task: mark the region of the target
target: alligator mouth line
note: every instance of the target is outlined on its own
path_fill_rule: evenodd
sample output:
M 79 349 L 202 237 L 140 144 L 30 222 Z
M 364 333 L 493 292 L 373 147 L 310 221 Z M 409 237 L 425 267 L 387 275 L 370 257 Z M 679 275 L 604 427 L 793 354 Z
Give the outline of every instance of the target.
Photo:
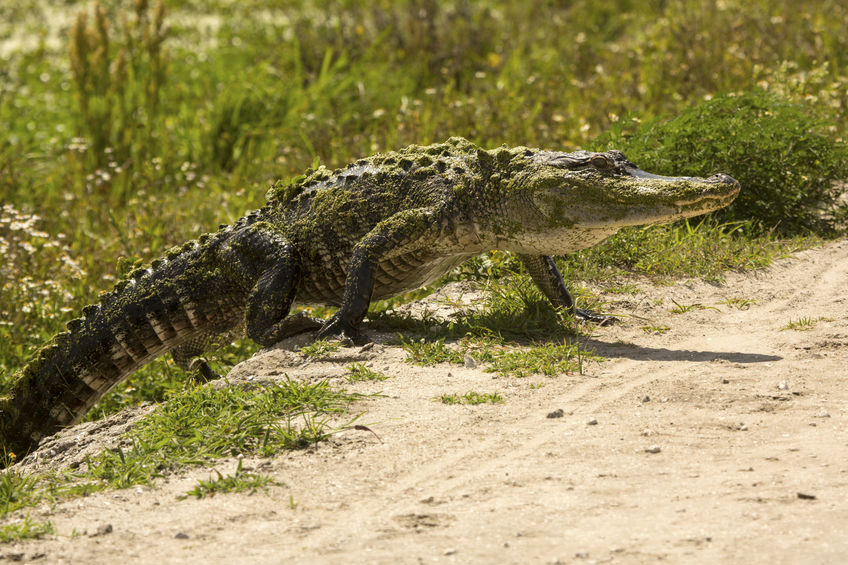
M 674 201 L 675 206 L 687 206 L 700 203 L 719 203 L 719 204 L 732 201 L 737 195 L 739 191 L 737 190 L 731 193 L 721 194 L 706 194 L 693 197 L 691 199 L 681 200 Z

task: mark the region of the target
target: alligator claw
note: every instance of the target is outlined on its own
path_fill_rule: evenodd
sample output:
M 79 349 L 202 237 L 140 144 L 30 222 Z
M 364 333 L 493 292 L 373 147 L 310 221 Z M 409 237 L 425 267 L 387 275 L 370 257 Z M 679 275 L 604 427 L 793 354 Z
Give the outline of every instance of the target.
M 613 316 L 604 315 L 585 310 L 575 309 L 575 316 L 577 319 L 596 323 L 600 326 L 609 326 L 621 321 Z
M 188 368 L 192 379 L 199 383 L 203 383 L 220 378 L 221 376 L 212 370 L 206 359 L 198 357 L 191 361 Z
M 316 339 L 327 339 L 332 338 L 340 340 L 344 346 L 350 346 L 355 345 L 359 346 L 364 345 L 371 340 L 352 325 L 343 321 L 336 316 L 332 316 L 316 333 Z

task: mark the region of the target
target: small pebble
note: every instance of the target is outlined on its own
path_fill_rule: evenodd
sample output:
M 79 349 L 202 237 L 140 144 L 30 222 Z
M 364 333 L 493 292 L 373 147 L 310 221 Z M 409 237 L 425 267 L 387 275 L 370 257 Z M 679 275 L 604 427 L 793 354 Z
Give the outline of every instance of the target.
M 798 491 L 797 496 L 798 498 L 804 500 L 815 500 L 816 496 L 811 494 L 799 492 Z
M 662 452 L 660 446 L 656 445 L 653 445 L 648 448 L 645 449 L 645 452 L 654 454 Z
M 786 380 L 782 380 L 778 385 L 778 389 L 780 390 L 784 390 L 784 391 L 789 389 L 789 386 Z
M 721 381 L 722 384 L 729 384 L 730 381 L 726 378 L 722 378 Z
M 471 369 L 476 368 L 477 364 L 471 356 L 466 355 L 464 358 L 464 363 L 465 367 Z
M 562 409 L 557 409 L 553 411 L 548 413 L 546 417 L 550 419 L 561 418 L 564 416 L 564 410 Z
M 598 424 L 598 420 L 594 418 L 590 418 L 586 423 L 588 425 L 596 425 Z
M 646 395 L 642 398 L 642 403 L 645 403 L 650 402 L 650 396 Z
M 827 410 L 822 409 L 817 415 L 817 417 L 822 418 L 828 418 L 831 416 L 830 415 Z
M 181 532 L 179 532 L 174 536 L 176 540 L 177 539 L 189 539 L 189 535 L 185 533 Z
M 97 527 L 96 531 L 92 534 L 90 534 L 90 537 L 102 536 L 113 532 L 113 526 L 110 524 L 102 524 Z

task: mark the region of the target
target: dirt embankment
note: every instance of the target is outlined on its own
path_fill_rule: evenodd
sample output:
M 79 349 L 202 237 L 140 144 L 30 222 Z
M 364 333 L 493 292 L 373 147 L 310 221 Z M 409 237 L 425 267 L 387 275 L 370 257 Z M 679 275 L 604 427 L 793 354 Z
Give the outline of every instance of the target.
M 33 511 L 33 517 L 48 513 L 59 534 L 49 539 L 1 546 L 0 556 L 64 563 L 362 563 L 474 562 L 485 563 L 845 563 L 848 551 L 848 241 L 797 254 L 760 273 L 730 276 L 721 287 L 695 281 L 664 287 L 640 285 L 641 292 L 613 306 L 627 316 L 614 328 L 598 328 L 587 344 L 609 361 L 588 366 L 586 374 L 502 379 L 473 367 L 411 367 L 399 349 L 379 344 L 369 351 L 345 350 L 327 360 L 303 365 L 301 356 L 281 348 L 266 352 L 234 369 L 231 380 L 287 373 L 292 379 L 339 378 L 351 361 L 361 361 L 392 377 L 383 382 L 347 385 L 354 390 L 385 395 L 363 402 L 363 420 L 379 437 L 365 431 L 345 431 L 315 449 L 282 455 L 272 460 L 246 460 L 244 464 L 286 484 L 252 496 L 231 494 L 199 500 L 176 500 L 211 471 L 201 470 L 159 482 L 156 487 L 107 492 Z M 470 391 L 501 393 L 504 405 L 450 406 L 432 401 L 438 394 Z M 673 302 L 716 307 L 672 314 Z M 220 472 L 233 472 L 236 461 L 218 463 Z M 647 333 L 642 327 L 670 326 L 666 333 Z M 811 328 L 805 331 L 783 329 L 791 322 Z M 110 426 L 101 424 L 96 434 L 110 434 Z M 560 408 L 562 417 L 547 417 Z

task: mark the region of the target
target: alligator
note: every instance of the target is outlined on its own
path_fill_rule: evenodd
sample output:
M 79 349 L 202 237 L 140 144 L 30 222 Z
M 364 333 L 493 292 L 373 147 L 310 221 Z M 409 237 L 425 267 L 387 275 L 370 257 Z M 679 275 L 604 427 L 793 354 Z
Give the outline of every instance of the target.
M 663 223 L 706 213 L 730 204 L 740 190 L 738 182 L 722 173 L 705 178 L 656 176 L 639 169 L 619 151 L 569 153 L 521 147 L 485 150 L 458 136 L 446 142 L 373 155 L 334 171 L 321 167 L 286 183 L 277 183 L 268 191 L 266 205 L 219 229 L 171 250 L 147 267 L 134 270 L 44 346 L 16 376 L 9 395 L 0 399 L 0 442 L 6 452 L 27 453 L 43 438 L 79 420 L 103 395 L 143 365 L 169 351 L 180 368 L 212 374 L 202 355 L 212 337 L 237 332 L 265 347 L 302 332 L 315 332 L 317 338 L 340 336 L 362 341 L 359 327 L 372 300 L 390 297 L 431 283 L 467 259 L 492 249 L 515 252 L 536 285 L 552 304 L 586 320 L 604 319 L 577 307 L 551 257 L 597 245 L 624 226 Z M 315 320 L 303 314 L 288 315 L 293 304 L 334 305 L 340 309 L 327 320 Z

